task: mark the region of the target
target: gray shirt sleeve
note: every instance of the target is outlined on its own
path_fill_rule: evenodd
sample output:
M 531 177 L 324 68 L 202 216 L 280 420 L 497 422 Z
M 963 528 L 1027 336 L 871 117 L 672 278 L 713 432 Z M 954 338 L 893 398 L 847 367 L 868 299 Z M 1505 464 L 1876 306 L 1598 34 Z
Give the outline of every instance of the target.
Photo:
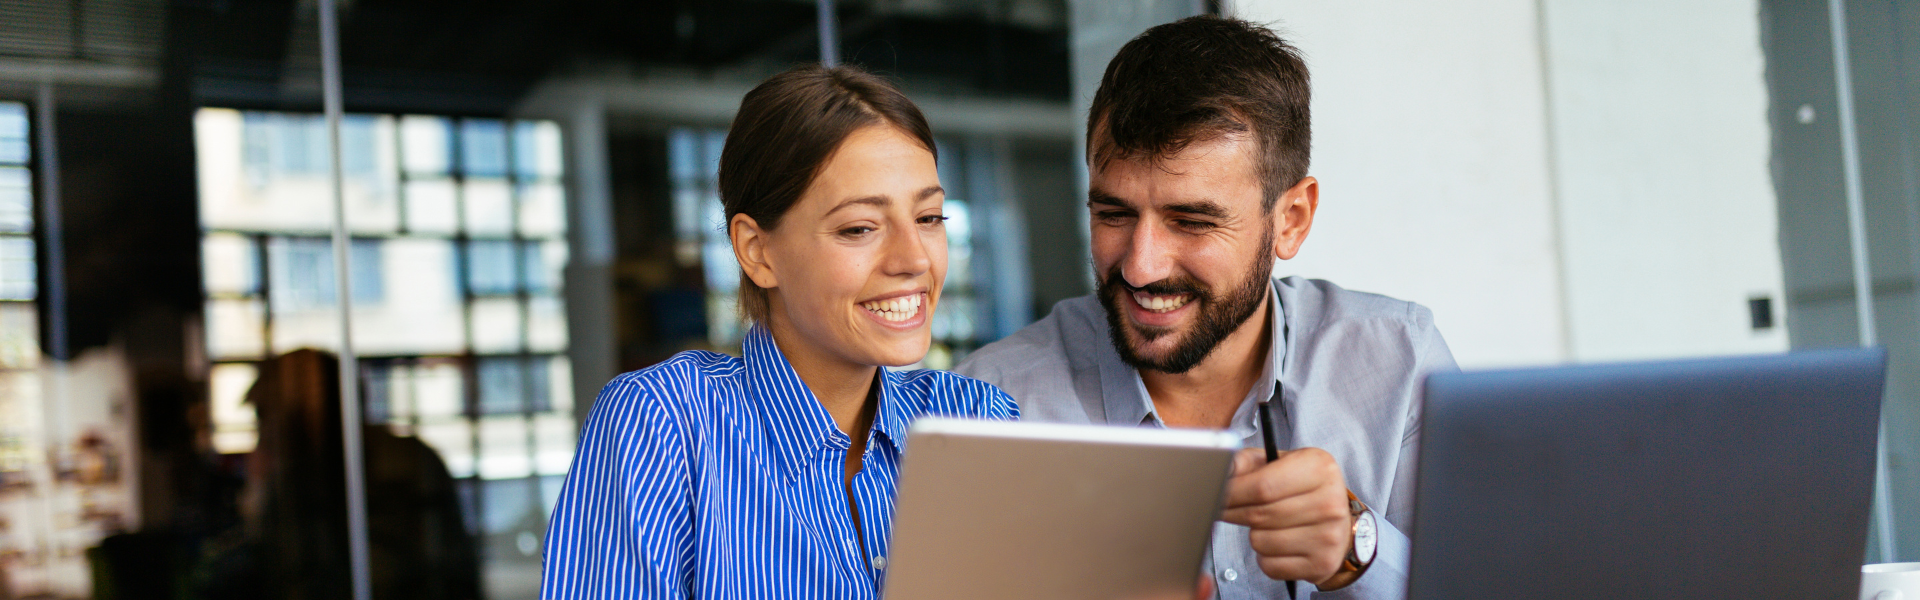
M 1364 575 L 1349 587 L 1334 591 L 1303 594 L 1303 598 L 1337 599 L 1398 600 L 1406 597 L 1410 564 L 1411 541 L 1403 529 L 1411 526 L 1414 475 L 1416 471 L 1421 419 L 1419 397 L 1424 394 L 1424 377 L 1435 372 L 1451 372 L 1459 370 L 1444 339 L 1432 324 L 1430 316 L 1423 315 L 1423 327 L 1415 334 L 1418 347 L 1415 372 L 1421 383 L 1416 389 L 1414 401 L 1409 403 L 1410 417 L 1400 448 L 1399 468 L 1393 479 L 1393 497 L 1398 499 L 1379 522 L 1379 543 L 1375 560 Z

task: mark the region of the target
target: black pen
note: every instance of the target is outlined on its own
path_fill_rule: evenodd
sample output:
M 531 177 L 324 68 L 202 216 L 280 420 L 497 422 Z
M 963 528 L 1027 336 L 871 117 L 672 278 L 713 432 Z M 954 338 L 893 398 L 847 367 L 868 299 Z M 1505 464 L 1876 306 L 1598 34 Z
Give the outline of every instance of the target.
M 1282 401 L 1282 385 L 1277 379 L 1274 383 L 1274 390 L 1268 401 L 1259 403 L 1257 407 L 1261 433 L 1265 448 L 1267 459 L 1269 463 L 1276 461 L 1278 457 L 1278 449 L 1273 434 L 1273 420 L 1271 416 L 1271 405 Z M 1296 582 L 1288 579 L 1285 583 L 1289 599 L 1296 598 Z
M 1264 443 L 1268 462 L 1272 462 L 1278 459 L 1278 449 L 1272 432 L 1273 426 L 1270 405 L 1282 401 L 1282 387 L 1277 379 L 1274 385 L 1274 390 L 1269 400 L 1258 404 L 1258 409 L 1261 433 Z

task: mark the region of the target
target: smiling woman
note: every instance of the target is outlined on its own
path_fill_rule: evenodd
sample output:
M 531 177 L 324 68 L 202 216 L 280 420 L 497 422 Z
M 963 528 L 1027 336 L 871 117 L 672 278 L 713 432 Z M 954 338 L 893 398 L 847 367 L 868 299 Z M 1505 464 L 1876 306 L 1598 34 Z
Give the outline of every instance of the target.
M 1019 413 L 1012 399 L 989 384 L 941 371 L 892 372 L 881 367 L 913 364 L 927 353 L 947 265 L 944 202 L 931 132 L 918 109 L 890 83 L 852 67 L 802 66 L 774 76 L 746 94 L 722 151 L 718 181 L 732 247 L 742 271 L 741 307 L 751 323 L 740 358 L 699 351 L 682 353 L 658 365 L 618 376 L 604 388 L 591 410 L 549 529 L 542 598 L 685 597 L 877 598 L 885 570 L 896 478 L 910 422 L 924 415 L 1011 419 Z

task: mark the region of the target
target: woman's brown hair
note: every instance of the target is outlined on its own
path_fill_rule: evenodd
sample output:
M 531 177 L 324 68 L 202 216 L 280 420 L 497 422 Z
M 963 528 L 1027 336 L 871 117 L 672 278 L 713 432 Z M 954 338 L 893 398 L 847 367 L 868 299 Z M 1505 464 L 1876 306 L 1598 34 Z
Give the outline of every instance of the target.
M 746 214 L 764 231 L 774 231 L 783 215 L 798 201 L 836 149 L 856 130 L 877 125 L 894 127 L 918 139 L 937 158 L 937 149 L 930 129 L 918 108 L 892 83 L 857 67 L 808 64 L 774 75 L 746 94 L 730 128 L 720 158 L 717 184 L 728 224 L 736 214 Z M 766 322 L 769 309 L 767 292 L 741 273 L 739 299 L 742 314 L 753 321 Z

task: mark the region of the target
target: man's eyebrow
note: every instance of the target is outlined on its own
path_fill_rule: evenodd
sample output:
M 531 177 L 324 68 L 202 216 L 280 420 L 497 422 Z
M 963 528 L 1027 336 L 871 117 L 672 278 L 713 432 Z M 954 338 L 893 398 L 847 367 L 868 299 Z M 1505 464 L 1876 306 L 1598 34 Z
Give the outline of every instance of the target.
M 887 197 L 883 195 L 873 195 L 844 200 L 824 214 L 828 216 L 843 209 L 858 205 L 869 205 L 881 208 L 885 208 L 891 204 L 891 200 Z
M 1129 202 L 1098 189 L 1090 189 L 1088 195 L 1088 204 L 1090 207 L 1098 205 L 1103 206 L 1108 206 L 1120 208 L 1134 208 Z
M 1223 219 L 1229 215 L 1225 207 L 1212 201 L 1202 200 L 1203 201 L 1187 202 L 1171 204 L 1164 207 L 1167 212 L 1183 213 Z

